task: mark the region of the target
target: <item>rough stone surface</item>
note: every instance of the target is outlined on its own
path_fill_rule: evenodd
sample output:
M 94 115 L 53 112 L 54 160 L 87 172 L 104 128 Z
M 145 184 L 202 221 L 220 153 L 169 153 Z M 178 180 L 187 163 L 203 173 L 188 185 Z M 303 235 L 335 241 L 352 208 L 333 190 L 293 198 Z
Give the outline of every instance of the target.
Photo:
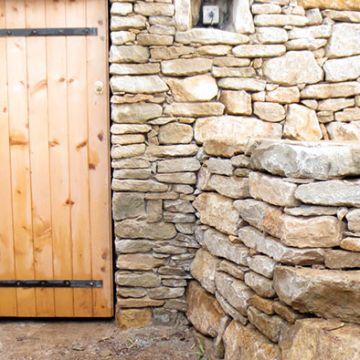
M 201 287 L 196 281 L 191 281 L 188 287 L 187 294 L 187 301 L 188 307 L 187 312 L 187 316 L 195 328 L 203 334 L 212 337 L 216 337 L 218 333 L 222 319 L 226 316 L 216 299 L 204 290 Z
M 358 46 L 358 40 L 360 32 L 360 24 L 344 24 L 340 23 L 334 25 L 332 35 L 329 44 L 327 48 L 327 56 L 330 58 L 335 58 L 360 54 L 360 50 Z
M 317 63 L 312 53 L 308 51 L 290 51 L 283 56 L 266 61 L 264 65 L 264 75 L 270 80 L 276 83 L 284 85 L 309 84 L 313 84 L 319 82 L 323 79 L 323 71 Z M 307 71 L 302 71 L 305 67 Z
M 337 270 L 321 270 L 304 268 L 276 267 L 274 275 L 274 287 L 279 298 L 285 303 L 302 312 L 310 312 L 327 319 L 338 319 L 350 322 L 360 323 L 360 313 L 358 305 L 360 297 L 359 286 L 360 286 L 359 275 L 359 271 L 349 271 L 345 272 Z
M 244 360 L 280 360 L 281 358 L 280 352 L 278 347 L 270 342 L 269 340 L 250 326 L 244 326 L 235 321 L 232 321 L 226 330 L 224 335 L 225 351 L 225 360 L 235 360 L 240 358 Z
M 321 360 L 333 359 L 340 360 L 356 359 L 360 357 L 359 343 L 360 335 L 360 327 L 349 324 L 345 324 L 339 321 L 329 321 L 321 319 L 304 319 L 296 322 L 286 333 L 280 343 L 281 350 L 284 358 L 288 360 L 296 360 L 300 358 L 304 360 L 316 359 Z

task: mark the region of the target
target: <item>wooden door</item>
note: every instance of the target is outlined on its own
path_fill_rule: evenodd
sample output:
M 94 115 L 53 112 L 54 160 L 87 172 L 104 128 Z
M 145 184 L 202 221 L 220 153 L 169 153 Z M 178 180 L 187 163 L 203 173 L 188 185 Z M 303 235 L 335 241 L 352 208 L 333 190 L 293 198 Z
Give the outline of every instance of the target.
M 91 28 L 95 28 L 97 35 L 58 36 L 0 36 L 0 282 L 0 316 L 14 317 L 111 317 L 113 312 L 112 258 L 109 168 L 108 122 L 107 23 L 107 0 L 0 0 L 0 29 Z M 90 287 L 95 281 L 99 288 Z M 11 280 L 25 281 L 12 284 Z

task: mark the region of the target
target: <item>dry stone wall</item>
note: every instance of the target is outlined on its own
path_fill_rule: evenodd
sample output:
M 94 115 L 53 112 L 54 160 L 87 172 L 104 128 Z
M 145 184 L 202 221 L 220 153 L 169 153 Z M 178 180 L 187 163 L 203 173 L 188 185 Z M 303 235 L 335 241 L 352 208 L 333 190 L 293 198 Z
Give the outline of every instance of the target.
M 327 8 L 321 0 L 239 0 L 233 5 L 245 10 L 246 17 L 233 17 L 235 32 L 206 28 L 190 28 L 198 17 L 199 2 L 187 0 L 140 1 L 112 0 L 110 4 L 111 47 L 110 52 L 111 117 L 113 214 L 116 249 L 117 319 L 121 327 L 159 323 L 185 323 L 186 306 L 185 291 L 192 277 L 190 264 L 202 261 L 196 253 L 201 246 L 195 238 L 196 218 L 193 204 L 195 198 L 201 222 L 211 227 L 216 240 L 212 244 L 217 257 L 231 256 L 228 262 L 220 263 L 239 280 L 251 252 L 243 246 L 233 249 L 231 240 L 238 237 L 239 209 L 234 209 L 233 202 L 250 198 L 249 182 L 258 182 L 271 188 L 261 173 L 270 172 L 271 160 L 249 169 L 249 158 L 244 152 L 250 139 L 258 138 L 308 141 L 333 140 L 358 140 L 360 136 L 360 49 L 358 39 L 360 31 L 360 14 L 356 0 L 332 0 Z M 302 217 L 302 214 L 289 214 L 277 209 L 283 225 L 275 223 L 269 235 L 282 241 L 275 263 L 284 258 L 293 260 L 288 265 L 309 265 L 304 258 L 323 265 L 318 243 L 312 243 L 312 251 L 301 250 L 301 240 L 291 232 L 299 231 L 299 223 L 290 223 L 289 216 Z M 334 214 L 329 211 L 321 220 L 312 220 L 306 240 L 312 242 L 311 229 L 326 228 L 322 241 L 333 248 L 337 246 L 339 233 L 344 234 Z M 329 177 L 350 175 L 348 164 L 342 160 L 347 153 L 344 147 L 344 154 L 331 150 L 340 170 L 329 167 L 324 149 L 320 168 L 329 170 L 326 178 L 316 175 L 312 178 L 321 181 Z M 279 207 L 298 208 L 297 204 L 316 197 L 321 204 L 316 188 L 305 188 L 301 200 L 291 197 L 291 189 L 298 185 L 280 181 L 292 205 L 274 204 Z M 295 169 L 290 166 L 298 156 L 283 149 L 275 155 L 288 160 L 288 167 L 279 176 L 301 178 L 309 170 L 306 164 Z M 201 285 L 210 293 L 203 294 L 197 283 L 191 283 L 205 303 L 211 303 L 214 282 Z M 228 317 L 223 315 L 223 307 L 214 303 L 221 334 L 228 328 Z M 252 215 L 267 211 L 265 206 L 246 201 L 243 206 Z M 356 212 L 347 214 L 350 232 L 360 232 Z M 243 304 L 247 301 L 248 292 L 246 283 L 243 291 L 231 295 Z M 231 334 L 220 336 L 216 333 L 218 344 L 231 344 Z M 259 336 L 254 329 L 247 331 L 240 329 L 245 339 Z M 253 270 L 246 280 L 256 286 L 259 278 Z M 244 311 L 232 317 L 241 323 L 249 314 Z M 274 292 L 265 275 L 267 295 Z M 219 204 L 209 212 L 203 211 L 212 202 Z M 341 184 L 333 182 L 327 185 L 330 191 Z M 222 242 L 220 234 L 227 234 L 230 242 Z M 348 194 L 349 188 L 342 183 L 341 193 Z M 231 331 L 238 331 L 240 325 L 231 323 Z M 253 319 L 259 309 L 253 306 Z M 330 205 L 333 199 L 325 196 Z M 355 240 L 347 240 L 351 247 Z M 274 351 L 271 343 L 268 351 Z M 355 176 L 357 166 L 353 164 Z M 295 333 L 302 334 L 302 328 Z
M 360 217 L 360 146 L 331 142 L 311 143 L 267 140 L 250 145 L 245 153 L 226 160 L 205 155 L 201 171 L 200 193 L 194 203 L 200 223 L 196 230 L 196 239 L 202 247 L 197 252 L 191 267 L 192 280 L 187 292 L 188 305 L 187 316 L 197 331 L 205 337 L 198 336 L 215 359 L 235 360 L 240 359 L 284 360 L 315 359 L 360 359 L 360 235 L 359 231 Z

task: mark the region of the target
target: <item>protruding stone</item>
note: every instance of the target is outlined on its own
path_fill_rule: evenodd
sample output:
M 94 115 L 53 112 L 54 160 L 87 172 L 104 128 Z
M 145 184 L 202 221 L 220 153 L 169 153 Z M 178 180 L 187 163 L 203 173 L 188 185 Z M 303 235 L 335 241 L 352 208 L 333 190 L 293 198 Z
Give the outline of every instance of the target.
M 345 57 L 360 54 L 360 50 L 358 45 L 358 41 L 360 34 L 360 24 L 354 24 L 338 23 L 333 26 L 332 33 L 327 49 L 326 57 L 332 58 Z
M 235 321 L 232 321 L 226 330 L 224 335 L 225 351 L 225 360 L 238 360 L 240 355 L 242 360 L 280 360 L 281 356 L 279 348 L 268 340 L 268 339 L 252 327 L 248 326 L 246 327 Z
M 187 301 L 188 307 L 187 312 L 187 316 L 195 328 L 203 334 L 212 337 L 217 337 L 222 319 L 226 316 L 216 299 L 204 290 L 201 287 L 196 281 L 191 281 L 187 290 Z
M 254 114 L 256 115 L 263 120 L 271 122 L 279 122 L 285 119 L 286 113 L 285 114 L 285 109 L 280 104 L 269 102 L 255 102 L 254 105 Z
M 356 82 L 341 82 L 343 83 L 329 84 L 324 84 L 310 85 L 306 87 L 301 92 L 301 98 L 319 99 L 338 98 L 349 97 L 360 94 L 360 83 Z
M 252 112 L 251 97 L 249 94 L 244 91 L 222 91 L 221 93 L 220 100 L 225 106 L 226 111 L 228 114 L 241 115 L 251 115 Z
M 329 319 L 339 319 L 350 322 L 360 323 L 360 310 L 358 305 L 360 300 L 360 282 L 359 271 L 321 270 L 306 268 L 276 267 L 274 275 L 274 287 L 277 294 L 282 301 L 301 312 L 310 312 L 322 317 Z
M 332 358 L 338 360 L 347 360 L 360 358 L 360 327 L 354 325 L 332 320 L 332 321 L 321 319 L 306 319 L 302 320 L 298 320 L 295 325 L 289 328 L 280 342 L 283 358 L 287 360 L 297 360 L 301 358 L 305 359 L 328 360 Z
M 114 93 L 118 92 L 139 93 L 153 93 L 164 92 L 168 90 L 166 83 L 157 75 L 151 75 L 149 76 L 113 76 L 110 80 L 110 84 L 111 88 Z
M 218 194 L 214 193 L 203 193 L 198 196 L 193 205 L 200 213 L 200 219 L 202 223 L 212 226 L 221 231 L 228 234 L 236 235 L 239 221 L 239 216 L 237 212 L 233 206 L 233 201 L 230 199 Z M 222 216 L 226 213 L 226 217 Z

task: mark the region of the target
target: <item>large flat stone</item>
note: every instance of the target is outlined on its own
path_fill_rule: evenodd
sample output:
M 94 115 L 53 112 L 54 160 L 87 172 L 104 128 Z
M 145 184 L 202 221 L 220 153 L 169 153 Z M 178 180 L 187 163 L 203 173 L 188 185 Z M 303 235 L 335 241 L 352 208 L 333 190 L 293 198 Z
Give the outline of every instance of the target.
M 213 229 L 208 229 L 204 234 L 203 244 L 208 250 L 212 255 L 219 257 L 224 258 L 231 261 L 236 264 L 241 265 L 247 265 L 247 259 L 249 252 L 247 248 L 241 244 L 233 243 L 229 240 L 227 236 Z
M 257 199 L 262 200 L 271 204 L 279 206 L 286 206 L 293 207 L 298 205 L 299 201 L 294 196 L 297 185 L 289 182 L 281 178 L 267 175 L 257 172 L 251 172 L 249 175 L 249 188 L 250 194 L 253 198 Z
M 327 360 L 331 359 L 342 360 L 355 360 L 360 358 L 360 327 L 355 325 L 345 324 L 339 321 L 318 319 L 306 319 L 302 320 L 298 320 L 295 325 L 289 328 L 280 342 L 280 346 L 284 360 L 296 360 L 300 359 L 305 360 Z
M 148 120 L 156 118 L 161 116 L 162 112 L 162 108 L 160 105 L 147 103 L 138 103 L 134 104 L 113 105 L 112 108 L 112 113 L 111 111 L 113 121 L 119 123 L 125 123 L 129 124 L 134 123 L 144 123 Z
M 360 206 L 360 181 L 351 181 L 331 180 L 329 181 L 325 181 L 307 184 L 300 185 L 295 193 L 295 197 L 305 203 L 317 205 L 340 206 Z
M 138 93 L 153 93 L 164 92 L 168 90 L 168 86 L 166 84 L 159 76 L 155 75 L 150 75 L 148 76 L 112 76 L 110 80 L 110 84 L 111 88 L 114 93 L 121 92 L 125 92 L 137 94 Z
M 197 75 L 199 76 L 188 77 L 184 79 L 168 79 L 167 82 L 171 90 L 174 97 L 175 101 L 180 102 L 205 101 L 209 101 L 213 99 L 217 95 L 218 89 L 215 79 L 209 75 Z
M 286 245 L 300 248 L 315 247 L 330 247 L 338 245 L 341 242 L 342 230 L 341 222 L 336 217 L 328 216 L 322 216 L 307 218 L 296 217 L 285 214 L 278 208 L 267 204 L 263 202 L 251 199 L 236 200 L 234 205 L 243 220 L 260 230 L 280 239 L 282 243 Z
M 208 185 L 217 192 L 225 196 L 236 199 L 245 198 L 249 196 L 249 190 L 248 179 L 234 176 L 228 177 L 230 176 L 214 175 L 210 178 Z
M 305 0 L 299 0 L 299 5 L 303 6 L 306 8 L 314 8 L 329 9 L 329 8 L 341 10 L 360 10 L 360 5 L 358 1 L 359 0 Z
M 200 169 L 201 165 L 199 161 L 195 158 L 187 157 L 188 158 L 183 158 L 164 160 L 160 161 L 157 163 L 157 167 L 158 173 L 169 173 L 182 172 L 197 171 Z
M 117 220 L 121 220 L 127 218 L 134 218 L 142 216 L 145 216 L 145 205 L 144 194 L 140 193 L 135 193 L 123 192 L 121 193 L 114 193 L 113 196 L 112 206 L 114 219 Z
M 197 120 L 195 126 L 195 139 L 198 143 L 211 142 L 217 142 L 221 144 L 225 144 L 233 150 L 233 152 L 243 152 L 245 148 L 245 144 L 251 139 L 258 138 L 281 138 L 282 128 L 281 124 L 271 123 L 267 123 L 252 117 L 221 116 L 223 117 L 218 117 L 202 118 Z
M 311 84 L 319 82 L 323 79 L 323 71 L 316 61 L 313 54 L 309 51 L 289 51 L 283 56 L 269 60 L 264 63 L 264 75 L 273 82 L 284 85 Z M 308 71 L 302 71 L 305 67 Z
M 220 324 L 226 316 L 216 299 L 204 290 L 196 281 L 191 281 L 187 290 L 187 302 L 188 306 L 187 311 L 187 317 L 196 329 L 203 334 L 212 337 L 216 337 L 220 328 Z
M 312 143 L 280 142 L 276 143 L 272 141 L 264 141 L 258 146 L 254 147 L 251 156 L 251 166 L 256 169 L 265 170 L 273 174 L 288 177 L 317 179 L 322 180 L 343 176 L 360 175 L 360 147 L 355 144 L 345 144 L 329 142 Z
M 204 224 L 214 227 L 220 231 L 229 234 L 236 235 L 238 226 L 240 220 L 237 212 L 233 206 L 233 201 L 230 199 L 221 195 L 214 193 L 203 193 L 198 196 L 193 205 L 200 213 L 200 221 Z
M 170 223 L 155 223 L 157 224 L 148 223 L 145 221 L 140 221 L 129 219 L 117 223 L 115 227 L 115 234 L 120 238 L 129 238 L 133 239 L 137 238 L 141 238 L 157 240 L 161 240 L 170 239 L 176 236 L 177 232 L 174 225 Z
M 271 237 L 265 235 L 261 232 L 250 226 L 239 229 L 238 236 L 243 243 L 248 247 L 268 256 L 283 264 L 300 265 L 322 264 L 324 260 L 324 250 L 317 248 L 311 248 L 299 249 L 286 246 L 279 241 Z
M 286 51 L 286 47 L 283 45 L 238 45 L 240 46 L 236 46 L 233 50 L 233 54 L 238 57 L 256 58 L 257 57 L 272 57 L 284 55 Z
M 360 56 L 351 57 L 339 59 L 333 59 L 329 60 L 324 64 L 324 68 L 326 76 L 326 80 L 332 82 L 337 82 L 357 79 L 360 75 Z
M 196 58 L 194 59 L 179 59 L 164 61 L 161 63 L 161 67 L 163 74 L 173 76 L 188 76 L 200 74 L 205 73 L 211 70 L 212 65 L 212 61 L 210 59 L 202 58 Z
M 340 82 L 342 83 L 331 84 L 333 83 L 326 84 L 322 84 L 310 85 L 306 87 L 301 92 L 301 98 L 319 99 L 340 98 L 349 97 L 360 94 L 360 83 L 356 82 Z
M 236 45 L 245 43 L 249 42 L 249 38 L 242 34 L 238 34 L 233 32 L 229 32 L 216 29 L 206 28 L 195 28 L 188 31 L 182 32 L 177 32 L 175 38 L 176 42 L 187 44 L 195 43 L 206 44 L 223 44 Z
M 332 58 L 344 57 L 349 56 L 356 55 L 360 54 L 360 49 L 358 45 L 358 41 L 360 34 L 360 24 L 337 23 L 333 27 L 332 35 L 329 42 L 326 53 L 327 57 Z
M 225 106 L 223 104 L 215 102 L 200 102 L 198 103 L 173 103 L 165 106 L 164 111 L 166 115 L 178 116 L 193 117 L 198 117 L 220 115 L 224 113 Z
M 281 355 L 278 346 L 272 343 L 264 336 L 252 327 L 250 326 L 244 326 L 235 321 L 232 321 L 226 330 L 223 338 L 225 346 L 225 360 L 281 360 Z
M 280 266 L 275 269 L 274 278 L 274 287 L 279 299 L 302 313 L 309 312 L 327 319 L 338 319 L 355 323 L 360 323 L 360 309 L 359 305 L 360 297 L 360 271 L 352 271 L 322 270 L 306 268 L 293 268 Z

